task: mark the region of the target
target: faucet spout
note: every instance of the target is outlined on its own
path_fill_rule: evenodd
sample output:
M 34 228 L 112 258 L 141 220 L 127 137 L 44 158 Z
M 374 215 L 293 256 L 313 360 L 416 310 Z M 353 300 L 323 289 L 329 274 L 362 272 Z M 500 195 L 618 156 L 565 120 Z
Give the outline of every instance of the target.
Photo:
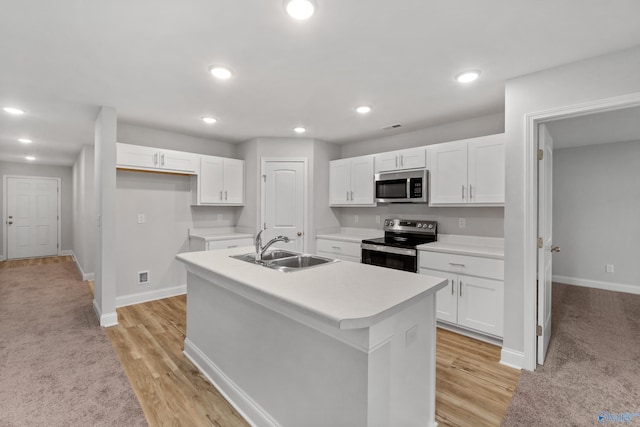
M 277 242 L 283 242 L 287 243 L 291 240 L 288 237 L 284 236 L 277 236 L 265 244 L 261 249 L 257 251 L 256 256 L 256 261 L 262 261 L 262 258 L 264 254 L 271 245 Z M 257 245 L 256 248 L 258 248 Z

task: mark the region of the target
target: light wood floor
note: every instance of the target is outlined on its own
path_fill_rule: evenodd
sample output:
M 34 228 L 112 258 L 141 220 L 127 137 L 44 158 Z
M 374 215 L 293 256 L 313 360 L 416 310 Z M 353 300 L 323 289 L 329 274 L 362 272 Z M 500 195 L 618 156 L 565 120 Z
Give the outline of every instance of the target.
M 206 426 L 243 426 L 247 425 L 228 403 L 198 372 L 182 353 L 185 334 L 186 296 L 180 296 L 118 309 L 119 325 L 106 330 L 117 352 L 151 426 L 173 425 Z M 499 364 L 500 348 L 447 331 L 438 329 L 437 340 L 437 382 L 436 413 L 439 426 L 499 426 L 515 388 L 520 372 Z
M 54 257 L 33 258 L 29 259 L 6 260 L 0 262 L 0 269 L 8 268 L 12 268 L 35 265 L 40 265 L 55 264 L 62 263 L 73 262 L 73 257 L 69 256 L 56 256 Z

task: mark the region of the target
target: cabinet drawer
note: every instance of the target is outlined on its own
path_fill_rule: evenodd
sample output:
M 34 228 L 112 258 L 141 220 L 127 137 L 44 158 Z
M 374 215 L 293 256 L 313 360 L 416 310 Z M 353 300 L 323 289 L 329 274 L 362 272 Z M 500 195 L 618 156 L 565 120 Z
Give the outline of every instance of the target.
M 253 246 L 254 244 L 253 239 L 249 238 L 243 238 L 241 239 L 235 239 L 225 240 L 211 241 L 207 242 L 207 250 L 223 249 L 236 247 L 247 246 Z
M 316 244 L 317 245 L 316 249 L 318 252 L 322 252 L 338 256 L 339 255 L 344 255 L 361 259 L 361 250 L 360 243 L 339 241 L 337 240 L 317 239 Z
M 460 274 L 484 277 L 503 280 L 504 276 L 504 261 L 499 259 L 495 259 L 443 253 L 427 251 L 419 251 L 419 267 L 424 268 L 438 270 Z
M 322 256 L 329 258 L 333 258 L 338 259 L 345 261 L 349 261 L 357 263 L 361 263 L 361 258 L 359 257 L 355 257 L 347 255 L 333 253 L 329 253 L 321 251 L 317 251 L 317 255 Z

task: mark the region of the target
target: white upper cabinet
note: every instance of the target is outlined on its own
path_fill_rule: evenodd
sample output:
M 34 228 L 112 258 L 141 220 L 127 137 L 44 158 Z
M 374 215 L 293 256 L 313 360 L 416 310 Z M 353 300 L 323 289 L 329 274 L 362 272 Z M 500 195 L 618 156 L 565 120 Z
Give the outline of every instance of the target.
M 426 150 L 424 146 L 419 148 L 415 148 L 383 153 L 377 154 L 375 156 L 375 173 L 390 171 L 409 169 L 424 168 L 426 167 Z
M 244 161 L 241 160 L 202 155 L 200 158 L 200 172 L 197 178 L 192 178 L 193 205 L 242 205 L 244 201 Z
M 497 134 L 488 136 L 428 146 L 429 156 L 430 186 L 430 206 L 445 205 L 504 205 L 505 188 L 505 169 L 504 134 Z
M 375 206 L 374 199 L 374 159 L 372 155 L 363 156 L 332 161 L 330 163 L 330 206 Z
M 173 173 L 192 174 L 196 174 L 198 170 L 198 156 L 191 153 L 128 144 L 120 143 L 116 144 L 117 150 L 116 163 L 118 168 L 140 170 L 159 171 Z

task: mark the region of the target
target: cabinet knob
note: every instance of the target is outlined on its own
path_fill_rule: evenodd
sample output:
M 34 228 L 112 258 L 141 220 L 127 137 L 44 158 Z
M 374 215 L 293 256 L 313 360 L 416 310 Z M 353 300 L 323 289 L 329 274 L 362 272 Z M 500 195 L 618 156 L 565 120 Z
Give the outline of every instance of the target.
M 297 236 L 302 236 L 303 233 L 301 232 L 297 232 Z

